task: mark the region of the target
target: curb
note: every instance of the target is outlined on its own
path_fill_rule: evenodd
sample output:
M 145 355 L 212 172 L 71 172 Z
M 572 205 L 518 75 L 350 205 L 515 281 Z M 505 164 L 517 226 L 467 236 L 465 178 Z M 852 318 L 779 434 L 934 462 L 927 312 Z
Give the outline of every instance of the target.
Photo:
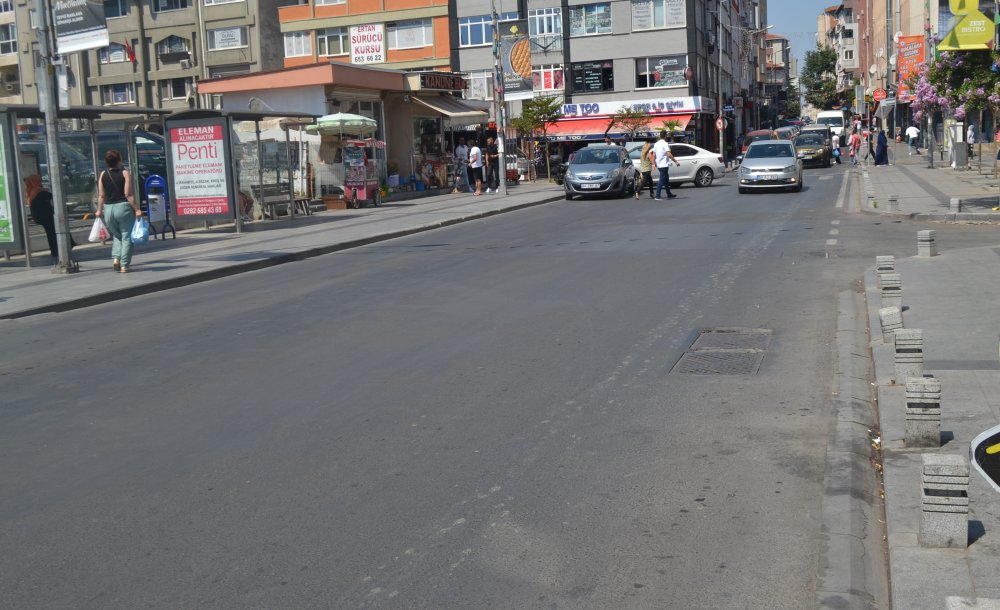
M 47 313 L 60 313 L 195 284 L 267 268 L 420 233 L 436 229 L 563 200 L 563 194 L 496 210 L 490 210 L 401 230 L 309 249 L 293 253 L 274 256 L 266 259 L 235 264 L 220 268 L 175 278 L 147 283 L 142 285 L 79 298 L 48 305 L 44 305 L 0 315 L 0 319 L 17 319 Z
M 868 347 L 868 323 L 865 296 L 848 290 L 838 294 L 837 353 L 834 393 L 835 420 L 827 441 L 827 467 L 824 476 L 824 494 L 821 508 L 824 539 L 818 567 L 817 607 L 833 609 L 853 608 L 871 610 L 888 607 L 888 572 L 886 548 L 883 542 L 884 528 L 878 524 L 884 523 L 883 508 L 879 501 L 881 482 L 872 464 L 881 460 L 871 441 L 877 418 L 869 380 L 872 375 Z

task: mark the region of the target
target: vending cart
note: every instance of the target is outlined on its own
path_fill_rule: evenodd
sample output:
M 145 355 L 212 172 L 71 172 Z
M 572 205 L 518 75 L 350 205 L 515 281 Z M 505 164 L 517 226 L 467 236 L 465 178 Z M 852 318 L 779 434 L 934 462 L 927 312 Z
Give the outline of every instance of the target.
M 344 140 L 342 146 L 345 175 L 344 182 L 344 198 L 350 207 L 356 209 L 370 201 L 376 206 L 380 206 L 382 202 L 381 186 L 386 180 L 386 157 L 385 142 L 372 138 L 360 140 Z

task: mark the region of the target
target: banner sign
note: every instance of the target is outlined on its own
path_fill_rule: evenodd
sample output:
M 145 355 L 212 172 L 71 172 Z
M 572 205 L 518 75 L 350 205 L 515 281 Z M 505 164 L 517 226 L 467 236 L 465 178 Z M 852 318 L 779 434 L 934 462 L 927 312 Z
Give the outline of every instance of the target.
M 533 94 L 530 47 L 528 37 L 528 29 L 527 20 L 516 20 L 498 22 L 503 94 L 505 100 L 531 99 Z
M 52 17 L 56 34 L 57 53 L 63 54 L 109 46 L 109 36 L 105 16 L 103 0 L 58 0 L 52 4 Z
M 230 218 L 234 216 L 233 194 L 230 188 L 232 182 L 229 158 L 229 133 L 226 119 L 220 118 L 181 120 L 167 123 L 167 135 L 171 177 L 170 184 L 173 215 L 178 218 Z
M 955 18 L 953 27 L 943 38 L 936 48 L 940 51 L 973 50 L 989 50 L 993 41 L 995 32 L 994 20 L 981 11 L 976 1 L 972 0 L 957 1 L 951 0 L 950 5 L 951 11 Z
M 561 109 L 561 118 L 603 117 L 612 115 L 624 108 L 643 111 L 650 114 L 715 112 L 714 100 L 705 100 L 700 97 L 680 97 L 678 98 L 661 98 L 638 100 L 625 100 L 572 104 L 564 104 Z M 710 110 L 707 102 L 712 101 Z
M 8 160 L 8 144 L 11 140 L 7 137 L 10 132 L 4 129 L 4 137 L 0 142 L 0 246 L 18 246 L 20 232 L 16 226 L 16 204 L 12 201 L 9 177 L 16 175 L 9 171 Z
M 385 63 L 386 59 L 386 44 L 383 24 L 365 24 L 350 27 L 350 49 L 351 63 L 358 64 Z

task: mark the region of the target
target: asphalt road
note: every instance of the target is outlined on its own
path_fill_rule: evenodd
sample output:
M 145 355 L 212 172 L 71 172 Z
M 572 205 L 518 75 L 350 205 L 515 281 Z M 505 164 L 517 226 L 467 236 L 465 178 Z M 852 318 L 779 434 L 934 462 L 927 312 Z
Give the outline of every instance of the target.
M 876 254 L 914 254 L 916 225 L 860 215 L 838 204 L 843 168 L 809 170 L 803 193 L 737 195 L 732 176 L 708 189 L 682 188 L 676 200 L 563 201 L 372 246 L 75 312 L 2 322 L 0 436 L 0 608 L 805 608 L 815 606 L 826 439 L 830 427 L 837 294 L 852 290 Z M 734 327 L 767 330 L 771 335 L 757 374 L 691 375 L 672 370 L 701 330 Z M 940 226 L 938 243 L 991 243 L 991 228 Z

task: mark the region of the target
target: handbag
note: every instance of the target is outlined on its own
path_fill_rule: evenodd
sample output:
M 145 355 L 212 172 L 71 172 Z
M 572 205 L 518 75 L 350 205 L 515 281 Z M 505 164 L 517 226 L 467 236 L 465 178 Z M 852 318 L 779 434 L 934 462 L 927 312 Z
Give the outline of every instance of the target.
M 136 245 L 141 245 L 147 243 L 149 238 L 149 221 L 144 217 L 136 219 L 130 235 L 130 241 Z
M 97 216 L 95 219 L 88 237 L 88 242 L 103 242 L 111 238 L 110 232 L 107 228 L 101 217 Z
M 835 148 L 833 151 L 833 156 L 836 157 L 840 157 L 841 155 L 840 149 L 839 148 Z

